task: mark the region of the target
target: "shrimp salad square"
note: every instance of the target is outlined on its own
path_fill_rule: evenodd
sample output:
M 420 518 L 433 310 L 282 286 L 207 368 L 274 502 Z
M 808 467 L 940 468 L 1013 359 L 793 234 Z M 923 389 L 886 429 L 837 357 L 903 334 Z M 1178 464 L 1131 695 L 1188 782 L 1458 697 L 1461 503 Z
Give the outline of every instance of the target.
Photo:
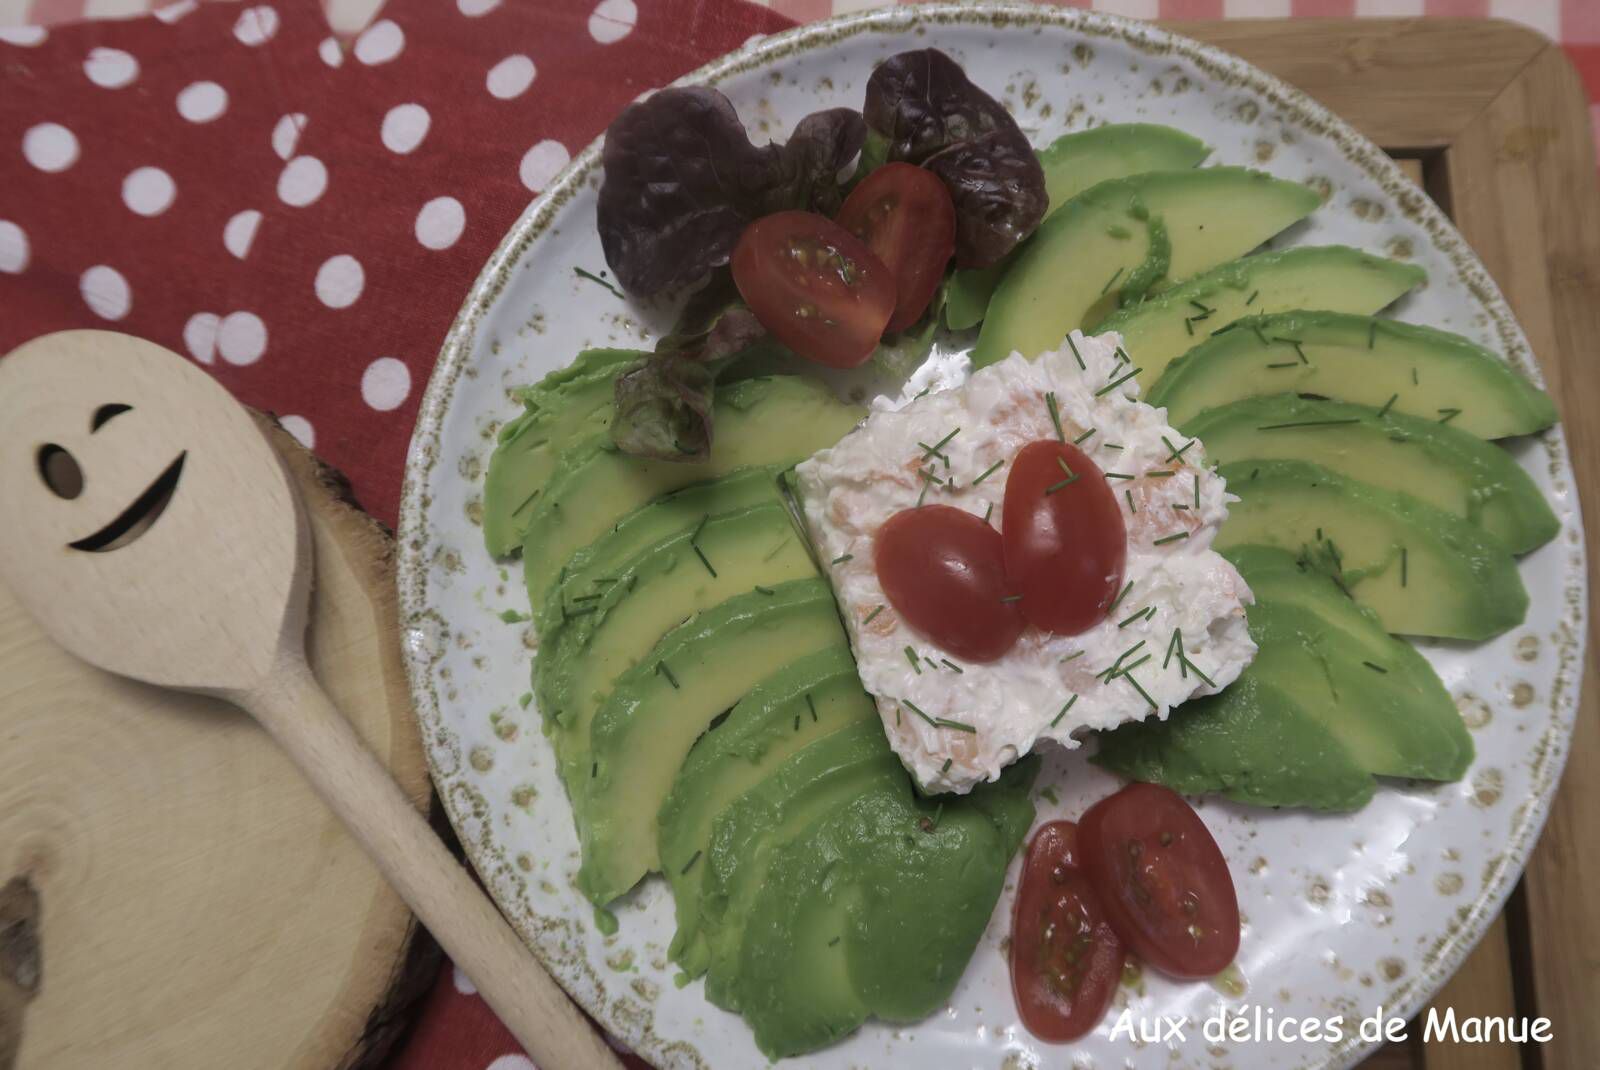
M 1133 359 L 1114 333 L 1090 338 L 1074 331 L 1063 348 L 1031 360 L 1017 354 L 975 372 L 961 385 L 917 395 L 901 404 L 880 405 L 858 429 L 799 465 L 794 475 L 802 512 L 845 619 L 863 683 L 875 700 L 892 746 L 925 790 L 967 792 L 1031 751 L 1042 738 L 1076 749 L 1085 733 L 1168 713 L 1189 698 L 1216 693 L 1236 678 L 1256 653 L 1244 619 L 1252 593 L 1235 568 L 1210 546 L 1235 497 L 1205 460 L 1204 446 L 1169 427 L 1164 411 L 1139 401 Z M 1004 542 L 1005 577 L 996 576 L 995 607 L 951 623 L 966 639 L 919 617 L 938 576 L 887 583 L 901 557 L 929 559 L 925 540 L 889 539 L 890 520 L 944 506 L 962 511 L 957 527 L 1003 529 L 1025 492 L 1027 508 L 1056 493 L 1070 525 L 1094 512 L 1096 553 L 1086 614 L 1070 612 L 1060 590 L 1019 575 L 1011 539 Z M 1047 487 L 1023 471 L 1026 447 L 1051 453 Z M 966 582 L 983 570 L 960 564 Z

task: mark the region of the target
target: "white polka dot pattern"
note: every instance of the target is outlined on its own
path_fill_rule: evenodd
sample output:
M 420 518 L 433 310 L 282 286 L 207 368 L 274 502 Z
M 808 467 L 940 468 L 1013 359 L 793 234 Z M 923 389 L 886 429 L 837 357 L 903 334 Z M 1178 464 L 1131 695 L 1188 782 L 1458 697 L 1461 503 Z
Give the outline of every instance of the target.
M 497 8 L 502 0 L 457 0 L 457 7 L 461 14 L 470 18 L 479 17 Z
M 107 89 L 120 89 L 133 83 L 139 72 L 139 66 L 135 58 L 127 52 L 107 47 L 97 47 L 91 50 L 84 63 L 84 74 L 94 85 Z
M 425 108 L 415 103 L 407 103 L 396 106 L 388 111 L 382 121 L 380 135 L 384 147 L 397 154 L 408 154 L 417 148 L 426 136 L 431 124 L 431 117 Z
M 27 235 L 18 224 L 7 220 L 0 220 L 0 273 L 19 274 L 27 267 L 30 257 L 30 249 Z
M 274 152 L 281 159 L 287 161 L 294 155 L 294 151 L 308 123 L 307 116 L 303 113 L 292 113 L 281 116 L 274 126 L 271 136 L 271 144 Z
M 559 142 L 547 139 L 536 144 L 524 155 L 519 168 L 519 176 L 524 185 L 532 192 L 537 193 L 543 190 L 570 161 L 568 150 Z
M 235 311 L 222 318 L 218 327 L 216 338 L 217 349 L 223 359 L 234 365 L 250 365 L 260 359 L 267 346 L 267 329 L 260 317 L 249 311 Z
M 119 271 L 106 265 L 98 265 L 88 269 L 81 275 L 79 288 L 82 298 L 93 313 L 106 320 L 115 321 L 123 319 L 131 309 L 132 297 L 129 283 Z
M 282 202 L 293 207 L 302 207 L 312 204 L 322 196 L 326 189 L 328 178 L 326 167 L 319 159 L 309 156 L 299 156 L 290 160 L 280 175 L 277 187 L 277 195 Z
M 57 123 L 47 122 L 33 126 L 25 132 L 22 143 L 22 153 L 27 162 L 39 170 L 49 173 L 58 173 L 72 166 L 79 159 L 80 149 L 79 142 L 71 130 Z
M 392 61 L 403 51 L 405 44 L 404 34 L 396 23 L 387 18 L 375 23 L 360 34 L 354 43 L 353 53 L 358 61 L 367 65 L 376 65 Z
M 525 92 L 533 83 L 536 73 L 535 65 L 529 56 L 519 54 L 506 57 L 490 69 L 486 77 L 486 88 L 491 95 L 502 100 L 515 98 Z
M 280 19 L 276 10 L 267 4 L 246 8 L 239 16 L 234 25 L 234 36 L 243 44 L 249 47 L 257 47 L 272 39 L 277 33 Z
M 240 212 L 231 217 L 225 225 L 223 232 L 223 243 L 228 252 L 238 259 L 244 259 L 248 253 L 262 218 L 262 214 L 259 210 L 249 209 Z
M 418 242 L 426 248 L 434 250 L 448 249 L 458 241 L 464 229 L 465 213 L 462 204 L 455 197 L 441 196 L 427 202 L 418 213 L 415 225 L 415 235 Z
M 305 417 L 298 415 L 284 415 L 279 421 L 282 427 L 306 449 L 314 449 L 315 437 L 313 426 Z
M 356 258 L 347 254 L 341 254 L 330 258 L 321 265 L 316 274 L 314 288 L 318 299 L 329 308 L 344 309 L 355 303 L 359 298 L 364 287 L 365 278 L 362 266 Z
M 226 111 L 228 104 L 228 95 L 225 89 L 216 82 L 208 81 L 198 81 L 187 86 L 177 94 L 176 107 L 181 117 L 192 123 L 208 123 L 218 118 Z
M 0 28 L 0 43 L 23 47 L 35 47 L 47 40 L 48 33 L 43 27 L 33 26 L 8 26 Z
M 125 177 L 122 187 L 122 199 L 128 209 L 138 215 L 146 217 L 153 217 L 161 214 L 171 206 L 176 196 L 176 185 L 170 175 L 159 167 L 145 166 L 132 171 Z
M 183 339 L 187 349 L 197 362 L 207 365 L 213 364 L 216 357 L 216 345 L 220 319 L 218 315 L 208 312 L 199 312 L 190 317 L 183 328 Z
M 592 39 L 601 44 L 613 44 L 627 37 L 636 26 L 638 13 L 634 0 L 600 0 L 588 20 L 588 29 Z
M 405 400 L 410 390 L 410 372 L 404 363 L 392 357 L 383 357 L 374 361 L 365 369 L 361 381 L 361 391 L 363 399 L 368 406 L 377 411 L 390 411 L 400 406 Z

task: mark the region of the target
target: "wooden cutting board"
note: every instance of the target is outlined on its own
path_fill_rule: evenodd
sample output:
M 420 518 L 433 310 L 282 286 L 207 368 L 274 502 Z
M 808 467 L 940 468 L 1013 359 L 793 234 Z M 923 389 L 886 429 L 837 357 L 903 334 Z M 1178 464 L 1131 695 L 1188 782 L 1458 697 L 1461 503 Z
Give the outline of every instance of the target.
M 210 699 L 162 691 L 95 671 L 56 648 L 0 586 L 0 1068 L 269 1068 L 316 1070 L 375 1065 L 404 1024 L 405 1012 L 437 974 L 438 949 L 286 759 L 250 718 Z M 308 509 L 315 541 L 316 573 L 308 646 L 314 672 L 420 810 L 427 807 L 431 789 L 401 663 L 388 533 L 346 500 L 340 482 L 274 423 L 268 433 L 292 471 Z

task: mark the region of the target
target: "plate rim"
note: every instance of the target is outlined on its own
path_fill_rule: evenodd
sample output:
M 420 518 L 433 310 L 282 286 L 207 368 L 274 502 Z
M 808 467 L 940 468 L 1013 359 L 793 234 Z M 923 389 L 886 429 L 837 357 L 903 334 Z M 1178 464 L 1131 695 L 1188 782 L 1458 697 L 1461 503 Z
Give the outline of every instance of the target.
M 1376 144 L 1308 94 L 1230 52 L 1148 22 L 1110 13 L 1003 0 L 945 2 L 851 12 L 752 39 L 675 80 L 671 85 L 709 85 L 862 34 L 905 35 L 924 25 L 986 27 L 1001 32 L 1046 31 L 1116 39 L 1147 54 L 1179 54 L 1215 78 L 1245 87 L 1335 143 L 1350 164 L 1371 178 L 1427 235 L 1486 314 L 1500 342 L 1499 356 L 1543 389 L 1545 381 L 1526 337 L 1499 287 L 1452 221 Z M 402 613 L 401 643 L 419 728 L 428 743 L 448 745 L 454 752 L 456 773 L 441 768 L 435 745 L 424 745 L 431 778 L 468 859 L 523 942 L 576 1002 L 609 1031 L 603 985 L 598 1000 L 572 993 L 557 960 L 539 941 L 535 917 L 499 896 L 488 846 L 473 839 L 464 826 L 473 815 L 450 789 L 465 759 L 446 724 L 430 674 L 433 658 L 419 624 L 437 616 L 428 601 L 428 537 L 429 481 L 441 457 L 442 430 L 457 381 L 467 368 L 477 328 L 527 248 L 545 232 L 568 201 L 580 194 L 599 163 L 603 132 L 570 161 L 512 224 L 472 284 L 442 344 L 419 407 L 404 470 L 399 516 L 396 580 Z M 1557 641 L 1549 723 L 1536 744 L 1544 749 L 1534 771 L 1534 785 L 1495 864 L 1497 871 L 1392 996 L 1408 1021 L 1451 978 L 1499 914 L 1538 843 L 1565 768 L 1581 697 L 1588 605 L 1587 540 L 1564 427 L 1558 422 L 1541 440 L 1558 476 L 1565 476 L 1573 498 L 1570 521 L 1578 539 L 1563 573 L 1568 632 Z M 1303 1067 L 1327 1070 L 1351 1066 L 1379 1045 L 1353 1036 L 1317 1050 Z M 684 1043 L 664 1043 L 652 1033 L 640 1054 L 652 1060 L 686 1054 Z

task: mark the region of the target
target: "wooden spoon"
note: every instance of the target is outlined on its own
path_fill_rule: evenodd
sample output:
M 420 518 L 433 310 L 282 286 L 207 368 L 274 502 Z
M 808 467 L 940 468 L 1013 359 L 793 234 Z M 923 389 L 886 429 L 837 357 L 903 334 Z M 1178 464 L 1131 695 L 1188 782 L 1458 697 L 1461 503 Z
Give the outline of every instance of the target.
M 49 634 L 72 653 L 101 669 L 158 685 L 218 696 L 248 711 L 275 738 L 542 1069 L 621 1068 L 615 1056 L 546 973 L 462 866 L 449 853 L 312 677 L 303 648 L 313 564 L 307 521 L 281 461 L 244 410 L 216 382 L 186 360 L 152 343 L 107 331 L 68 331 L 34 339 L 0 362 L 0 575 Z

